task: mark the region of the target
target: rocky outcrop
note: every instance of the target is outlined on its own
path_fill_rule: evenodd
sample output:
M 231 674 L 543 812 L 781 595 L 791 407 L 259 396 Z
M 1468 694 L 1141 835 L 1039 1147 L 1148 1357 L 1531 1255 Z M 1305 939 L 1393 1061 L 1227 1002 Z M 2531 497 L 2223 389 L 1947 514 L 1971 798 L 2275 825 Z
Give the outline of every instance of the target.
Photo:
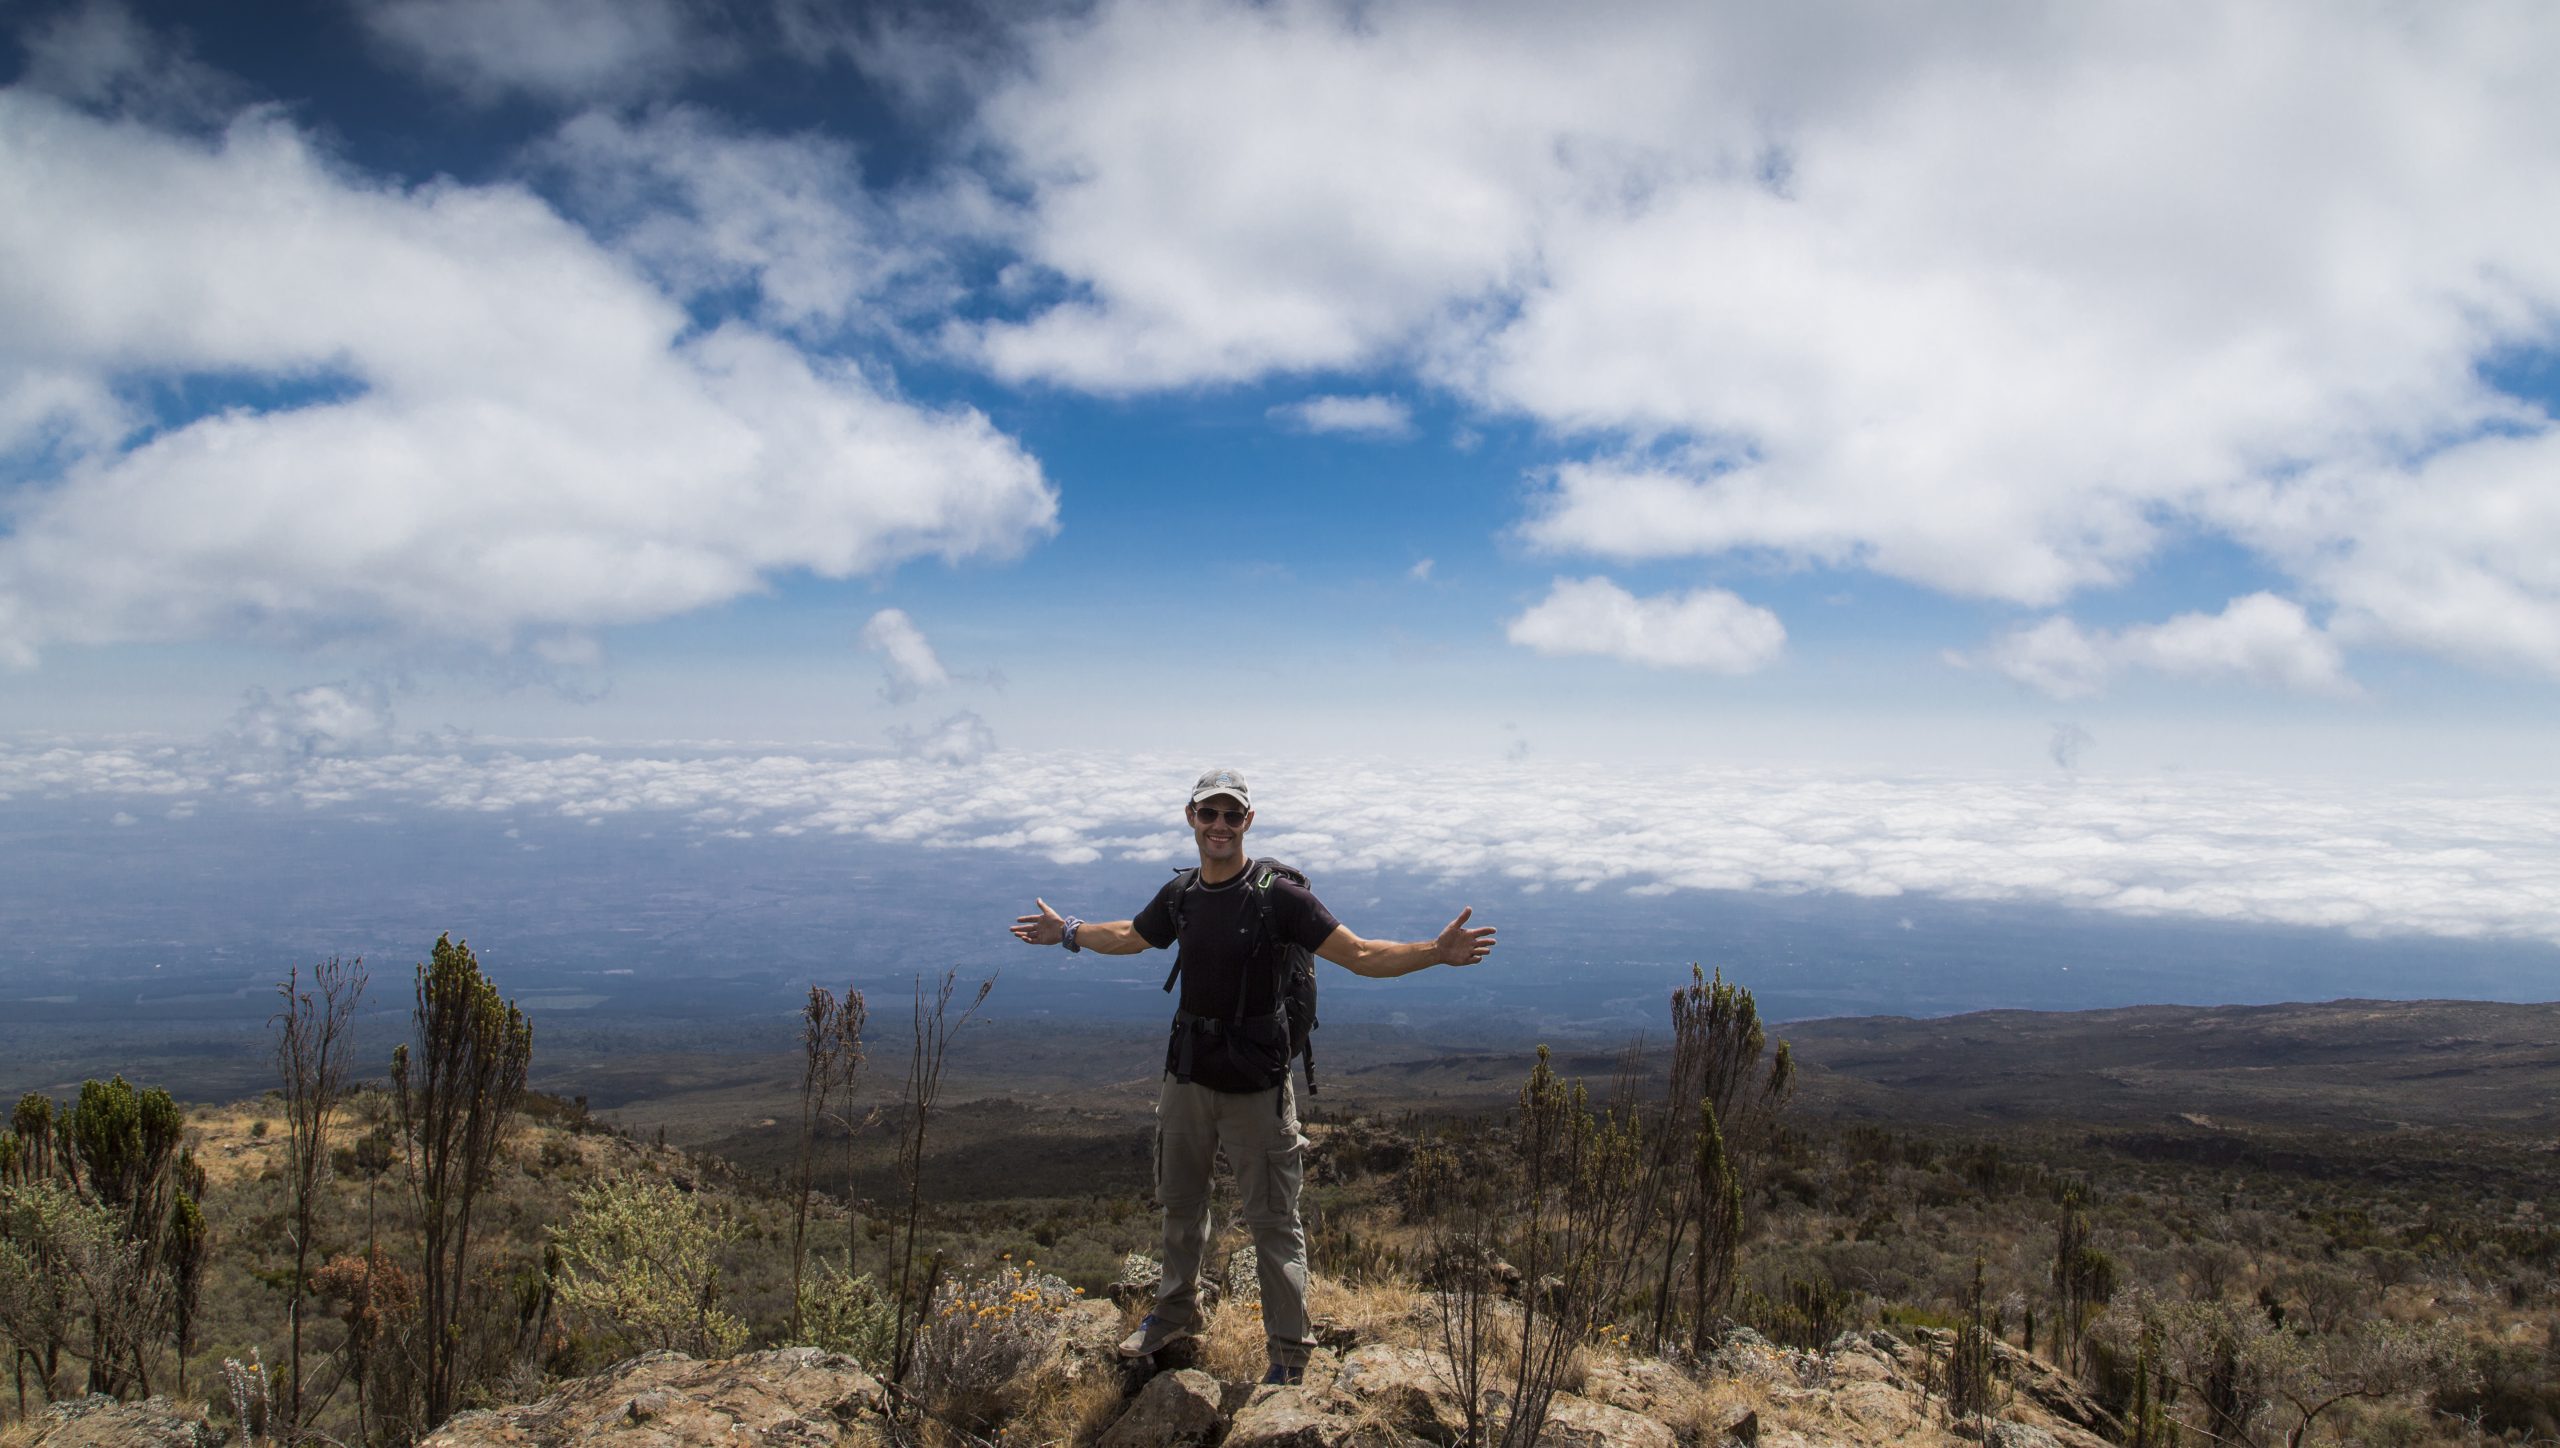
M 1226 1420 L 1221 1410 L 1222 1390 L 1214 1376 L 1194 1368 L 1159 1373 L 1149 1381 L 1126 1410 L 1101 1437 L 1096 1448 L 1188 1448 L 1214 1441 Z
M 202 1418 L 181 1415 L 167 1398 L 158 1395 L 136 1402 L 120 1402 L 101 1393 L 51 1404 L 37 1421 L 30 1448 L 214 1448 L 225 1436 Z
M 1913 1341 L 1882 1331 L 1844 1334 L 1819 1353 L 1781 1348 L 1747 1331 L 1730 1332 L 1699 1378 L 1667 1363 L 1638 1358 L 1598 1360 L 1552 1400 L 1539 1448 L 1818 1448 L 1929 1445 L 1951 1448 L 2105 1448 L 2106 1414 L 2049 1365 L 2011 1349 L 1999 1354 L 2002 1406 L 1992 1422 L 1951 1425 L 1929 1384 L 1943 1381 L 1945 1342 Z M 835 1448 L 847 1442 L 883 1443 L 883 1388 L 853 1360 L 802 1347 L 708 1363 L 666 1352 L 631 1359 L 526 1406 L 461 1414 L 431 1436 L 426 1448 Z M 1196 1340 L 1167 1353 L 1100 1438 L 1096 1448 L 1451 1448 L 1465 1437 L 1467 1413 L 1444 1352 L 1383 1341 L 1318 1349 L 1302 1386 L 1224 1384 L 1201 1367 Z M 164 1400 L 122 1406 L 94 1400 L 58 1406 L 29 1448 L 218 1448 L 220 1434 L 173 1414 Z M 1109 1345 L 1123 1325 L 1101 1305 L 1075 1315 L 1062 1361 L 1071 1374 L 1120 1365 Z M 1483 1411 L 1499 1415 L 1505 1383 L 1487 1383 Z
M 730 1448 L 832 1448 L 847 1426 L 880 1413 L 880 1385 L 852 1359 L 811 1348 L 789 1348 L 708 1363 L 673 1352 L 650 1352 L 578 1381 L 530 1405 L 458 1414 L 425 1440 L 423 1448 L 558 1448 L 572 1444 L 604 1448 L 689 1448 L 715 1444 Z

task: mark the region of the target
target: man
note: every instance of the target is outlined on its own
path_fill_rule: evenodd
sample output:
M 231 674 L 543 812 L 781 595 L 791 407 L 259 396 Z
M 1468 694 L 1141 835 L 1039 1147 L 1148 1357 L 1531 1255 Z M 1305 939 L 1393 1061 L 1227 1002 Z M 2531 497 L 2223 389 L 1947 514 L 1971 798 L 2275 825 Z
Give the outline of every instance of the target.
M 1184 814 L 1196 842 L 1200 868 L 1175 877 L 1134 920 L 1087 923 L 1036 901 L 1038 913 L 1017 918 L 1011 933 L 1026 943 L 1121 955 L 1177 944 L 1181 997 L 1157 1108 L 1156 1192 L 1164 1213 L 1162 1279 L 1156 1306 L 1119 1350 L 1143 1358 L 1203 1329 L 1196 1284 L 1209 1231 L 1209 1195 L 1216 1154 L 1224 1146 L 1255 1241 L 1269 1362 L 1265 1383 L 1299 1383 L 1310 1352 L 1305 1238 L 1299 1208 L 1304 1145 L 1291 1084 L 1287 1021 L 1272 1014 L 1281 1001 L 1280 952 L 1290 942 L 1364 977 L 1393 978 L 1435 965 L 1471 966 L 1494 948 L 1494 928 L 1468 928 L 1466 908 L 1433 940 L 1397 943 L 1363 939 L 1341 925 L 1307 889 L 1283 877 L 1257 881 L 1243 844 L 1255 817 L 1246 781 L 1234 770 L 1218 769 L 1199 777 Z M 1265 903 L 1275 941 L 1264 939 Z

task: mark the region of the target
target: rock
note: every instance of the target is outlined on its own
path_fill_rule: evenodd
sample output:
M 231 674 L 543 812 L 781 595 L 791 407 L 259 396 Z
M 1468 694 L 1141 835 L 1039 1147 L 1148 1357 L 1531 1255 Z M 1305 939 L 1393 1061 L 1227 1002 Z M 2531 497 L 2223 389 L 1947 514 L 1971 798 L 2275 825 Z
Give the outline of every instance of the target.
M 423 1441 L 422 1448 L 542 1448 L 609 1441 L 617 1448 L 693 1448 L 713 1442 L 738 1448 L 832 1448 L 845 1426 L 878 1410 L 880 1385 L 852 1359 L 801 1346 L 708 1363 L 674 1352 L 650 1352 L 569 1384 L 534 1404 L 458 1414 Z
M 1985 1448 L 2060 1448 L 2056 1439 L 2050 1432 L 2038 1427 L 1999 1419 L 1989 1425 L 1982 1439 Z
M 1668 1426 L 1638 1414 L 1570 1394 L 1558 1393 L 1550 1402 L 1548 1416 L 1537 1441 L 1541 1448 L 1676 1448 L 1676 1440 Z
M 1342 1448 L 1352 1437 L 1352 1426 L 1347 1420 L 1321 1413 L 1304 1388 L 1260 1387 L 1236 1414 L 1222 1448 Z
M 1106 1295 L 1115 1303 L 1123 1307 L 1151 1307 L 1157 1299 L 1162 1281 L 1162 1269 L 1159 1263 L 1141 1253 L 1132 1252 L 1125 1257 L 1120 1274 L 1106 1287 Z
M 1108 1359 L 1117 1357 L 1117 1344 L 1125 1334 L 1121 1311 L 1110 1302 L 1089 1298 L 1076 1298 L 1066 1309 L 1063 1333 L 1070 1361 L 1079 1358 Z
M 1856 1382 L 1829 1393 L 1830 1408 L 1836 1413 L 1873 1428 L 1899 1430 L 1912 1426 L 1921 1414 L 1915 1399 L 1881 1382 Z
M 155 1396 L 128 1404 L 99 1393 L 55 1403 L 39 1419 L 28 1448 L 213 1448 L 223 1436 L 201 1417 L 191 1418 L 179 1414 L 167 1397 Z
M 1742 1409 L 1729 1412 L 1716 1427 L 1716 1441 L 1719 1445 L 1728 1444 L 1739 1445 L 1743 1448 L 1756 1448 L 1760 1440 L 1760 1424 L 1756 1410 Z
M 1399 1432 L 1436 1444 L 1454 1444 L 1464 1435 L 1465 1415 L 1451 1378 L 1446 1357 L 1438 1353 L 1379 1344 L 1357 1348 L 1345 1358 L 1334 1380 L 1337 1392 L 1364 1405 Z
M 1672 1407 L 1691 1397 L 1698 1389 L 1684 1374 L 1670 1364 L 1648 1358 L 1601 1363 L 1587 1372 L 1579 1394 L 1586 1399 L 1658 1419 L 1666 1416 Z
M 2000 1371 L 2032 1406 L 2055 1421 L 2105 1437 L 2121 1436 L 2121 1425 L 2071 1378 L 2040 1358 L 2004 1343 L 1995 1347 L 1995 1357 Z
M 1095 1448 L 1169 1448 L 1210 1442 L 1222 1422 L 1220 1385 L 1211 1375 L 1195 1368 L 1160 1373 L 1150 1380 L 1129 1407 L 1102 1436 Z

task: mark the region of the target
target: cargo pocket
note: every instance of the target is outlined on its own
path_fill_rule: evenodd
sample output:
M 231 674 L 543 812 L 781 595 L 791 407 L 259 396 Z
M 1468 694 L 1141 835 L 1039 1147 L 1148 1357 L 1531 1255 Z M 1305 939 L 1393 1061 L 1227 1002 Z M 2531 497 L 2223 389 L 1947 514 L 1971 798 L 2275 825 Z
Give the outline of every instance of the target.
M 1293 1216 L 1302 1178 L 1304 1139 L 1292 1133 L 1291 1144 L 1267 1152 L 1261 1196 L 1263 1200 L 1257 1204 L 1261 1215 L 1270 1220 L 1285 1220 Z

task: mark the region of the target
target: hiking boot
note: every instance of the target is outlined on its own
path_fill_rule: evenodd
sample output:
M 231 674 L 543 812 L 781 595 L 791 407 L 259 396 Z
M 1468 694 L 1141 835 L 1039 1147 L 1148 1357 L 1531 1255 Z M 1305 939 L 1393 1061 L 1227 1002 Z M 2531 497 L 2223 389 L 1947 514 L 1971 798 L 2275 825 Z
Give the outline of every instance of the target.
M 1289 1364 L 1272 1360 L 1260 1381 L 1264 1385 L 1298 1386 L 1303 1384 L 1305 1369 L 1303 1364 Z
M 1137 1329 L 1122 1341 L 1117 1348 L 1120 1355 L 1134 1358 L 1152 1356 L 1171 1344 L 1198 1336 L 1198 1328 L 1166 1320 L 1150 1313 L 1142 1320 Z

